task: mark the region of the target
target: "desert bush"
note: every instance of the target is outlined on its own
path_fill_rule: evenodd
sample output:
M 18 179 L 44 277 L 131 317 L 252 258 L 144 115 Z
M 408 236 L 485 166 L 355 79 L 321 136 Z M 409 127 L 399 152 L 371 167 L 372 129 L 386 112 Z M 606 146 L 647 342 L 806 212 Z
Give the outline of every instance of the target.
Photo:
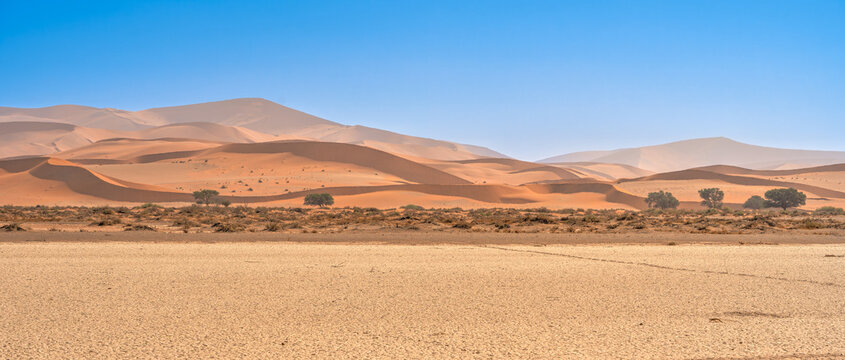
M 700 211 L 700 215 L 705 216 L 716 215 L 721 213 L 721 211 L 717 209 L 713 208 L 708 208 L 708 209 L 701 212 Z
M 777 225 L 774 221 L 770 215 L 766 215 L 758 214 L 747 220 L 741 228 L 748 229 L 756 228 L 759 229 L 764 229 L 767 227 L 774 227 Z
M 818 229 L 826 227 L 823 223 L 815 219 L 810 218 L 806 218 L 799 222 L 798 226 L 803 229 Z
M 400 208 L 407 210 L 417 210 L 422 211 L 420 210 L 425 210 L 424 207 L 417 205 L 412 204 L 408 204 L 408 205 L 403 206 Z
M 18 223 L 11 223 L 1 226 L 0 225 L 0 230 L 8 232 L 22 232 L 27 230 Z
M 630 212 L 627 212 L 617 215 L 616 220 L 621 221 L 631 220 L 631 219 L 635 218 L 636 215 Z
M 555 222 L 555 220 L 547 215 L 535 214 L 527 214 L 520 219 L 521 222 L 532 223 L 551 224 Z
M 511 227 L 509 223 L 503 222 L 495 222 L 497 223 L 493 223 L 493 225 L 496 229 L 501 230 L 508 229 Z
M 845 210 L 842 209 L 844 208 L 839 208 L 831 206 L 826 206 L 818 208 L 814 212 L 814 214 L 819 215 L 845 215 Z
M 107 217 L 95 222 L 90 223 L 90 225 L 95 226 L 108 226 L 117 225 L 122 223 L 121 219 L 117 217 Z
M 583 221 L 589 223 L 595 223 L 600 222 L 600 218 L 599 217 L 592 213 L 588 213 L 583 217 Z
M 239 223 L 228 222 L 226 223 L 219 223 L 219 222 L 212 225 L 212 229 L 216 232 L 241 232 L 245 230 L 245 226 Z
M 153 232 L 157 231 L 157 229 L 153 227 L 147 225 L 141 224 L 128 224 L 124 226 L 124 231 L 153 231 Z
M 761 197 L 757 195 L 754 195 L 749 198 L 743 205 L 744 208 L 750 209 L 757 210 L 765 208 L 767 204 L 766 200 Z
M 470 223 L 465 221 L 460 221 L 455 223 L 454 223 L 452 227 L 454 228 L 461 229 L 470 229 L 474 226 Z
M 107 207 L 96 207 L 91 209 L 91 212 L 94 214 L 110 215 L 114 214 L 114 212 L 111 208 Z
M 180 217 L 173 220 L 173 226 L 186 227 L 190 228 L 191 227 L 197 227 L 201 225 L 197 222 L 187 217 Z
M 273 222 L 266 225 L 265 226 L 264 231 L 272 232 L 276 232 L 280 231 L 284 229 L 283 225 L 277 222 Z
M 264 230 L 270 232 L 275 232 L 282 231 L 288 229 L 298 229 L 303 227 L 297 222 L 284 223 L 282 222 L 273 222 L 265 225 Z

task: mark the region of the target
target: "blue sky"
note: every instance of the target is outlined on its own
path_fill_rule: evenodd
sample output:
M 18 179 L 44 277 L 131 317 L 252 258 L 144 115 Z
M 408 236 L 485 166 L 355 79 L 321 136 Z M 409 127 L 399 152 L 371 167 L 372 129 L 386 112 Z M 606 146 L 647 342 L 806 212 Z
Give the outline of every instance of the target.
M 338 122 L 365 125 L 415 135 L 482 145 L 522 159 L 534 160 L 567 152 L 646 145 L 697 137 L 724 136 L 760 145 L 845 151 L 845 0 L 745 1 L 740 0 L 676 1 L 218 1 L 57 1 L 53 2 L 0 0 L 0 106 L 36 107 L 68 103 L 133 110 L 243 97 L 261 97 Z

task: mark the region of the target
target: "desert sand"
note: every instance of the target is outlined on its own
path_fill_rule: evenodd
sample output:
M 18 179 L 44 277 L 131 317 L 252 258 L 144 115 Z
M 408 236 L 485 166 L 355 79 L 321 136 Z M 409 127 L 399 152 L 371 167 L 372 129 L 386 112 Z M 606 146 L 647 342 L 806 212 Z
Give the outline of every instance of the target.
M 555 235 L 437 235 L 416 246 L 402 234 L 263 235 L 264 242 L 249 241 L 254 234 L 154 234 L 9 233 L 0 235 L 0 307 L 0 358 L 178 358 L 182 357 L 219 358 L 515 358 L 808 359 L 845 357 L 845 245 L 842 237 L 774 235 L 688 237 L 684 235 L 633 236 L 605 235 L 570 237 L 567 245 L 530 246 L 540 238 L 554 243 Z M 737 245 L 739 239 L 780 245 Z M 665 246 L 667 240 L 677 241 L 678 246 Z

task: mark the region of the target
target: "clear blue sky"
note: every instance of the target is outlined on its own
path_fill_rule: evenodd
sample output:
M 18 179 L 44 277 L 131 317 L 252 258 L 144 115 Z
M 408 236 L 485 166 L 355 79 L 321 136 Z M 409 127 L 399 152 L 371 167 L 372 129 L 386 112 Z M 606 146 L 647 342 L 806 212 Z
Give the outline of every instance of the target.
M 0 0 L 0 106 L 36 107 L 68 103 L 133 110 L 243 97 L 261 97 L 338 122 L 371 126 L 409 134 L 483 145 L 519 158 L 533 160 L 572 151 L 639 146 L 697 137 L 723 136 L 761 145 L 816 149 L 845 150 L 845 1 L 708 0 L 704 1 L 343 1 L 74 1 L 52 2 Z

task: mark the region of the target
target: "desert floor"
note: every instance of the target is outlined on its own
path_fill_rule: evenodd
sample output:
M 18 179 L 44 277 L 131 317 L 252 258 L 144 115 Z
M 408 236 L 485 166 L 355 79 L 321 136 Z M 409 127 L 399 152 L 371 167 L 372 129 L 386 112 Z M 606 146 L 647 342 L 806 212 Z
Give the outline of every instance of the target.
M 664 234 L 634 237 L 623 235 L 582 235 L 557 241 L 558 235 L 466 238 L 470 234 L 432 234 L 409 240 L 398 234 L 299 235 L 274 241 L 246 241 L 251 234 L 133 234 L 8 233 L 0 236 L 0 358 L 306 358 L 759 358 L 764 359 L 845 358 L 845 237 L 800 235 L 747 235 L 739 236 Z

